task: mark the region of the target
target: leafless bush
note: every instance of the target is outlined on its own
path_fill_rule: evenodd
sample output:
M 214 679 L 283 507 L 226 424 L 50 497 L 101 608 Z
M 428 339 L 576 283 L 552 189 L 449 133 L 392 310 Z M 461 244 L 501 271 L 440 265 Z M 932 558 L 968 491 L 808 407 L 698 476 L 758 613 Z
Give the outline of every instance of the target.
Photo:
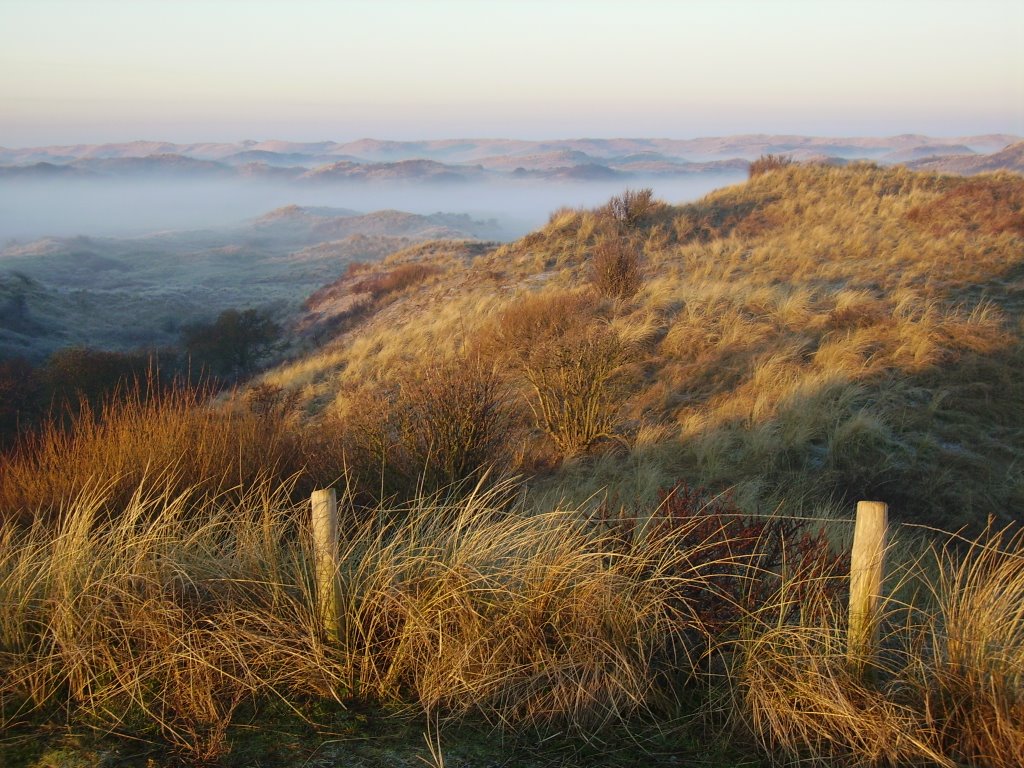
M 591 326 L 579 335 L 553 339 L 546 345 L 537 349 L 523 368 L 523 374 L 529 386 L 528 402 L 538 426 L 549 436 L 563 455 L 569 457 L 586 453 L 602 440 L 615 439 L 619 412 L 625 392 L 623 371 L 629 357 L 626 349 L 614 333 L 597 326 Z
M 508 386 L 494 367 L 476 358 L 461 357 L 396 371 L 387 381 L 368 385 L 349 395 L 347 411 L 332 431 L 338 434 L 338 445 L 323 445 L 324 460 L 337 462 L 341 455 L 352 487 L 370 501 L 391 497 L 407 498 L 422 490 L 454 489 L 478 479 L 490 468 L 503 463 L 516 441 L 509 438 L 514 429 L 513 407 Z
M 748 171 L 749 179 L 771 171 L 787 167 L 793 163 L 792 158 L 784 155 L 766 154 L 761 156 L 750 164 Z
M 639 289 L 643 281 L 640 244 L 631 238 L 610 238 L 599 241 L 593 250 L 590 269 L 590 280 L 600 295 L 613 299 L 632 297 Z
M 601 211 L 615 221 L 630 227 L 637 226 L 651 211 L 654 206 L 653 191 L 650 187 L 637 190 L 627 189 L 621 195 L 612 197 Z
M 455 359 L 408 371 L 400 382 L 398 419 L 403 448 L 415 469 L 430 488 L 444 488 L 475 478 L 497 462 L 506 451 L 511 415 L 509 390 L 494 368 L 477 359 Z
M 594 297 L 583 294 L 557 293 L 525 298 L 508 309 L 498 321 L 493 341 L 521 384 L 520 392 L 533 417 L 534 426 L 547 435 L 564 458 L 586 453 L 602 441 L 617 438 L 620 408 L 629 391 L 631 350 L 599 317 Z

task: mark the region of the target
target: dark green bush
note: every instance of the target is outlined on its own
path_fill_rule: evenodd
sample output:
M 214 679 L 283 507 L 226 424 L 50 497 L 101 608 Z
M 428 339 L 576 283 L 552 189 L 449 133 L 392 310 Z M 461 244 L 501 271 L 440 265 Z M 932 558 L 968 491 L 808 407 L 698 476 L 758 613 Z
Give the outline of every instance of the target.
M 252 373 L 259 361 L 270 352 L 281 333 L 281 328 L 266 311 L 254 309 L 241 310 L 229 309 L 222 312 L 213 323 L 203 323 L 188 325 L 183 332 L 183 342 L 194 363 L 207 368 L 213 373 L 228 376 L 242 376 Z

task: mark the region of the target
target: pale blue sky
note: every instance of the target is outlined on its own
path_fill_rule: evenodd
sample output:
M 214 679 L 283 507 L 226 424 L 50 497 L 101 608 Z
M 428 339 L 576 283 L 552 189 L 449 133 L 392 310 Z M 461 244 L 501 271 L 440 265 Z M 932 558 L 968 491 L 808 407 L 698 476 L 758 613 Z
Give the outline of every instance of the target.
M 0 146 L 148 139 L 183 141 L 276 138 L 303 140 L 362 138 L 653 136 L 686 137 L 746 132 L 782 132 L 835 135 L 1024 133 L 1024 3 L 1007 0 L 715 1 L 491 0 L 263 1 L 247 0 L 0 0 Z

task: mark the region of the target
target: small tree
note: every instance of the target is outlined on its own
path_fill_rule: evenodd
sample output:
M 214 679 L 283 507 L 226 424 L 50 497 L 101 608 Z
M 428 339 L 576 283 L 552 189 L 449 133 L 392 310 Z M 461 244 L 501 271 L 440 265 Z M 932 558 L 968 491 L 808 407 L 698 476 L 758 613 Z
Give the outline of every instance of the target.
M 281 329 L 265 311 L 254 309 L 241 310 L 229 309 L 222 312 L 213 324 L 195 324 L 187 326 L 183 332 L 183 344 L 193 358 L 209 367 L 213 372 L 225 375 L 245 375 L 251 373 L 258 361 L 270 351 L 275 341 L 280 337 Z

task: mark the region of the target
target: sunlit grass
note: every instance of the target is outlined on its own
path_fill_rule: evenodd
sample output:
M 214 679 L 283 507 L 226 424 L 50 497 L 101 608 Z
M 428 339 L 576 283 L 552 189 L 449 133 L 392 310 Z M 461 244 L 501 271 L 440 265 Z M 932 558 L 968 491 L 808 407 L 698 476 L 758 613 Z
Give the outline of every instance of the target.
M 132 735 L 155 734 L 195 760 L 217 758 L 240 711 L 255 718 L 268 700 L 303 712 L 309 700 L 364 701 L 433 718 L 477 718 L 507 730 L 597 734 L 608 726 L 686 717 L 729 726 L 735 742 L 782 762 L 868 765 L 1016 765 L 1024 748 L 1024 585 L 1021 534 L 981 533 L 987 519 L 1018 520 L 1024 497 L 1024 394 L 1020 379 L 1024 307 L 1016 294 L 1024 247 L 1017 224 L 1024 181 L 1004 176 L 956 179 L 892 169 L 782 165 L 686 206 L 655 205 L 627 230 L 642 264 L 638 289 L 600 296 L 590 288 L 594 248 L 624 234 L 625 224 L 601 211 L 556 211 L 546 228 L 491 251 L 444 244 L 405 251 L 384 263 L 385 273 L 411 263 L 367 314 L 315 354 L 264 375 L 264 400 L 240 397 L 214 402 L 187 390 L 127 400 L 40 433 L 0 460 L 0 695 L 5 723 L 71 722 Z M 820 520 L 826 543 L 849 546 L 844 511 L 859 497 L 888 500 L 896 518 L 972 531 L 912 557 L 904 529 L 885 602 L 880 652 L 852 666 L 847 657 L 843 575 L 797 567 L 802 538 L 778 565 L 765 567 L 747 537 L 720 543 L 725 518 L 671 518 L 659 498 L 682 478 L 745 512 Z M 334 641 L 314 610 L 305 498 L 312 486 L 342 484 L 341 621 Z M 487 420 L 457 403 L 470 361 L 488 376 L 503 416 L 473 466 L 440 457 L 469 455 Z M 610 354 L 587 359 L 587 345 Z

